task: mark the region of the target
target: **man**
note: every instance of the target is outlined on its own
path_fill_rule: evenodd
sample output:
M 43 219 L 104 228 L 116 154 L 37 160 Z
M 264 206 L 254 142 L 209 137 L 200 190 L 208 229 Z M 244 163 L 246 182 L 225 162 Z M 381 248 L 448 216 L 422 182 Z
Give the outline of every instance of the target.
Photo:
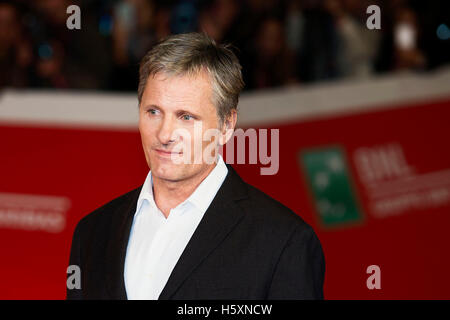
M 139 101 L 139 126 L 144 152 L 150 171 L 142 186 L 112 201 L 83 218 L 75 228 L 69 265 L 77 265 L 81 271 L 81 288 L 67 290 L 67 299 L 323 299 L 324 257 L 320 243 L 311 227 L 292 211 L 242 180 L 230 165 L 225 164 L 217 150 L 231 138 L 236 124 L 238 98 L 243 86 L 240 64 L 234 54 L 225 46 L 220 46 L 203 34 L 192 33 L 172 36 L 156 45 L 143 59 L 140 66 Z

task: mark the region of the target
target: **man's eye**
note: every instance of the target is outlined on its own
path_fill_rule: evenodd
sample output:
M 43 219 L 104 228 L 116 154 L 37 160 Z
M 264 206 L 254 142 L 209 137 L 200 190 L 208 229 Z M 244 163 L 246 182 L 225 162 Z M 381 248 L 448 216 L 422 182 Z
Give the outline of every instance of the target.
M 153 109 L 149 109 L 148 112 L 149 113 L 153 115 L 157 113 L 157 110 Z
M 185 120 L 190 120 L 194 118 L 191 116 L 192 115 L 186 114 L 182 116 L 182 119 Z

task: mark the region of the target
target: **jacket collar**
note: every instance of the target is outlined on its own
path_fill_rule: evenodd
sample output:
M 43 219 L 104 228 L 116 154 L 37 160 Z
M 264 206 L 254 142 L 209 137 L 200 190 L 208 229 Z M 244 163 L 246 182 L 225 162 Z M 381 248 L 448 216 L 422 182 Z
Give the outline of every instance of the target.
M 222 185 L 227 175 L 228 169 L 221 155 L 219 153 L 217 163 L 212 170 L 197 187 L 194 191 L 184 202 L 189 202 L 198 209 L 196 212 L 204 214 L 211 203 L 218 190 Z M 146 199 L 152 208 L 157 208 L 154 198 L 153 189 L 153 180 L 152 173 L 150 170 L 142 187 L 140 193 L 137 203 L 136 216 L 143 213 L 140 209 L 143 203 Z
M 230 164 L 226 164 L 228 171 L 226 178 L 207 210 L 173 270 L 164 288 L 159 297 L 160 300 L 170 299 L 199 264 L 220 244 L 243 217 L 242 211 L 237 208 L 237 201 L 248 197 L 246 185 Z M 112 299 L 127 299 L 124 280 L 124 266 L 128 241 L 134 214 L 136 211 L 137 203 L 142 186 L 130 192 L 128 201 L 116 209 L 118 214 L 113 215 L 110 241 L 107 250 L 107 287 Z

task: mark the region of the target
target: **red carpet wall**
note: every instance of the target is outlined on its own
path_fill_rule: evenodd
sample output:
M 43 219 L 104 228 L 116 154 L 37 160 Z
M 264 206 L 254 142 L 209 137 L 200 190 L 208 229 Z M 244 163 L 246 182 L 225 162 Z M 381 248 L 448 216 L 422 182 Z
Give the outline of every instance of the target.
M 325 298 L 330 299 L 450 299 L 448 271 L 450 267 L 449 245 L 450 207 L 450 104 L 449 71 L 420 77 L 408 75 L 356 83 L 345 83 L 244 95 L 240 104 L 240 128 L 279 129 L 279 165 L 276 175 L 261 175 L 260 170 L 269 164 L 233 164 L 244 179 L 291 208 L 314 227 L 322 243 L 326 258 Z M 58 92 L 6 92 L 0 99 L 0 299 L 65 299 L 65 280 L 72 233 L 80 218 L 113 198 L 142 184 L 148 171 L 141 148 L 139 135 L 135 127 L 137 116 L 135 97 Z M 369 289 L 367 268 L 373 265 L 379 266 L 380 289 Z

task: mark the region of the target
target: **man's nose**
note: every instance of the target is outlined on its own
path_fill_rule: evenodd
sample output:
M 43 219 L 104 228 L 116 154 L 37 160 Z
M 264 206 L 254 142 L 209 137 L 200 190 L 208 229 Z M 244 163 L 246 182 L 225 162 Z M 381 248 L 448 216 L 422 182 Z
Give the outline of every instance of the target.
M 158 133 L 158 139 L 161 144 L 168 144 L 174 142 L 176 138 L 174 134 L 175 124 L 174 125 L 174 120 L 169 117 L 164 117 L 163 121 L 161 122 L 160 127 Z

